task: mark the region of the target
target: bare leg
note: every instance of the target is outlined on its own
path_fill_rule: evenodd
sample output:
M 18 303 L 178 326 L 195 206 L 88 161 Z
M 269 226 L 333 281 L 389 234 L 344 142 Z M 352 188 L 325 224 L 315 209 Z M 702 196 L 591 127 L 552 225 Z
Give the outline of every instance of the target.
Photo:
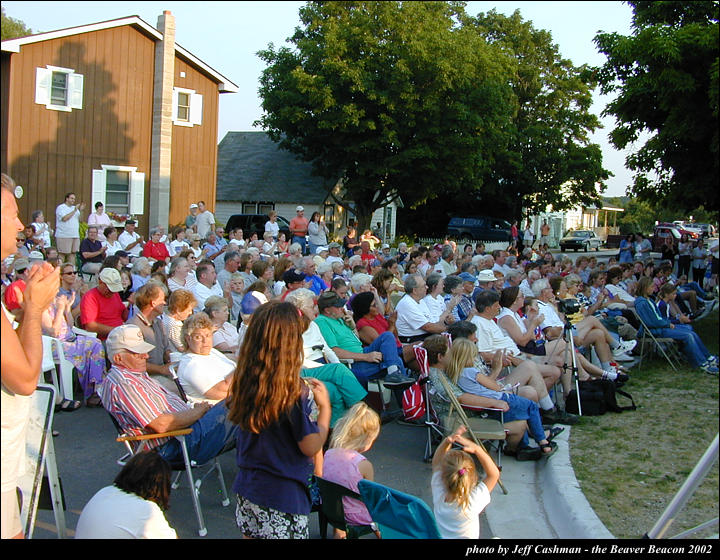
M 537 365 L 530 361 L 525 361 L 518 366 L 515 367 L 509 375 L 505 377 L 506 382 L 514 384 L 519 383 L 521 387 L 527 385 L 531 386 L 535 391 L 539 400 L 548 395 L 548 390 L 542 375 L 537 367 Z
M 527 429 L 527 422 L 524 420 L 513 421 L 504 423 L 504 427 L 508 430 L 507 441 L 508 450 L 513 451 L 517 449 L 518 445 Z

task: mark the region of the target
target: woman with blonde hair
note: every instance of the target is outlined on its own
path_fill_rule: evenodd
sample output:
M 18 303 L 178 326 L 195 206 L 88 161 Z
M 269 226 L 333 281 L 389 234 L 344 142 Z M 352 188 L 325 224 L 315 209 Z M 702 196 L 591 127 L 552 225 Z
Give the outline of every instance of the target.
M 381 424 L 379 415 L 365 403 L 361 401 L 354 405 L 338 422 L 334 428 L 329 449 L 325 453 L 323 465 L 323 478 L 341 485 L 358 493 L 358 482 L 363 479 L 374 481 L 374 471 L 371 462 L 362 454 L 370 449 L 380 433 Z M 356 525 L 372 525 L 372 519 L 365 505 L 358 500 L 344 496 L 343 505 L 346 522 Z M 335 538 L 346 538 L 343 531 L 335 529 Z M 381 536 L 375 527 L 376 536 Z
M 171 351 L 176 352 L 185 352 L 187 347 L 181 334 L 184 321 L 193 314 L 194 307 L 197 305 L 197 300 L 191 291 L 184 289 L 177 289 L 170 294 L 165 311 L 160 317 L 164 332 L 170 344 Z
M 300 378 L 303 357 L 302 325 L 297 308 L 288 302 L 269 302 L 258 307 L 254 313 L 241 347 L 227 402 L 229 420 L 238 425 L 237 440 L 237 456 L 238 472 L 232 488 L 237 495 L 236 521 L 244 536 L 248 538 L 308 538 L 308 518 L 311 507 L 308 485 L 313 469 L 312 458 L 321 451 L 328 434 L 331 410 L 327 391 L 323 383 L 313 378 Z

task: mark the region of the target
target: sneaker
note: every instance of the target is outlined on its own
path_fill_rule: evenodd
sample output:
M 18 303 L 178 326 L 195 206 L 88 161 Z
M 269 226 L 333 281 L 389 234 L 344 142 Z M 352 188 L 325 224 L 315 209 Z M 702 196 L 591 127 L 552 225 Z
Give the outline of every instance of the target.
M 541 415 L 542 421 L 551 424 L 556 424 L 556 423 L 568 425 L 572 425 L 577 424 L 579 420 L 579 416 L 567 413 L 563 410 L 557 408 L 552 410 L 542 410 Z
M 387 386 L 410 385 L 416 382 L 413 378 L 406 376 L 402 374 L 397 371 L 390 373 L 382 379 L 383 384 Z
M 635 360 L 635 358 L 625 353 L 620 353 L 622 354 L 613 355 L 614 360 L 618 361 L 619 362 L 631 362 Z
M 613 350 L 613 354 L 617 359 L 617 356 L 624 354 L 631 351 L 637 344 L 637 340 L 631 340 L 627 341 L 621 340 L 618 346 Z
M 719 369 L 718 371 L 718 366 L 710 364 L 708 360 L 702 366 L 701 364 L 700 369 L 706 373 L 714 375 L 718 375 Z
M 702 319 L 706 317 L 711 311 L 713 309 L 714 305 L 708 305 L 700 312 L 696 313 L 696 316 L 692 317 L 692 321 L 697 321 Z
M 718 356 L 716 355 L 712 355 L 708 358 L 707 363 L 708 361 L 711 365 L 718 366 Z
M 617 375 L 616 379 L 614 381 L 616 386 L 620 387 L 622 386 L 629 381 L 630 377 L 627 374 L 618 372 Z

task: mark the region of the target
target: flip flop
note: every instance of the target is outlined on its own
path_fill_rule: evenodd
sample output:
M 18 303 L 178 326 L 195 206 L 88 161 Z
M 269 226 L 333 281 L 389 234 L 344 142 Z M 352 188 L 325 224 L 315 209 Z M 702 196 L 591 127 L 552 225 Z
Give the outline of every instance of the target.
M 525 447 L 514 450 L 505 449 L 504 454 L 513 457 L 515 457 L 517 461 L 535 461 L 540 459 L 542 455 L 542 450 L 538 447 Z
M 55 411 L 60 412 L 64 411 L 66 412 L 70 412 L 74 411 L 78 409 L 82 406 L 82 402 L 68 399 L 63 399 L 60 403 L 55 406 Z

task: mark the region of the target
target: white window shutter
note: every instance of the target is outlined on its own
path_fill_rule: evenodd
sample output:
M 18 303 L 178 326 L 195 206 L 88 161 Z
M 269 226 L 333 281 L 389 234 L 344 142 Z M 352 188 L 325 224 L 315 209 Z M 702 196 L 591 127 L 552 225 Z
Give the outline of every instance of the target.
M 133 215 L 140 215 L 144 214 L 144 201 L 145 173 L 133 171 L 130 174 L 130 190 L 129 213 Z
M 174 88 L 172 94 L 172 121 L 173 123 L 177 122 L 178 106 L 178 90 Z
M 52 71 L 46 68 L 37 67 L 36 72 L 35 104 L 48 105 L 50 102 L 50 96 L 52 75 Z
M 92 170 L 92 195 L 91 212 L 94 208 L 95 203 L 100 202 L 105 206 L 106 200 L 106 172 L 103 168 L 99 170 Z
M 73 109 L 82 109 L 83 103 L 83 89 L 84 79 L 82 74 L 68 74 L 68 95 L 69 101 L 68 106 Z
M 202 124 L 203 98 L 201 94 L 192 93 L 190 97 L 190 116 L 189 120 L 191 124 L 196 125 Z

